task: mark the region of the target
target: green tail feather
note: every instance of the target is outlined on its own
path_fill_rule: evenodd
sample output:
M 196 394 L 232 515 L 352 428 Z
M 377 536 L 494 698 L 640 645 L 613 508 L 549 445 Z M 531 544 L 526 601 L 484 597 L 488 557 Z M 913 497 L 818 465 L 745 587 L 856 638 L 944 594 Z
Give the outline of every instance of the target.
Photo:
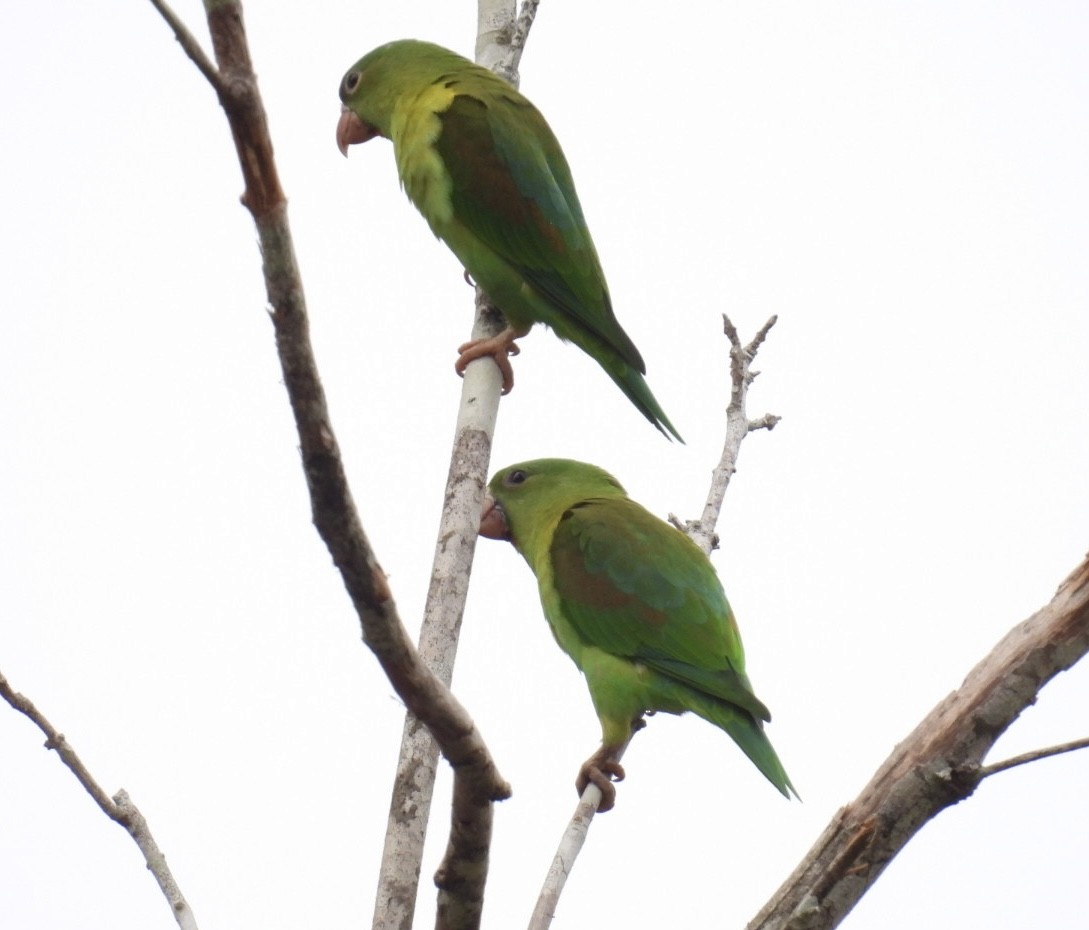
M 738 745 L 766 778 L 787 798 L 800 798 L 783 767 L 761 724 L 752 718 L 748 713 L 733 706 L 704 695 L 695 695 L 690 692 L 690 707 L 692 711 L 725 731 Z
M 661 408 L 642 375 L 639 371 L 622 360 L 617 359 L 618 364 L 603 366 L 609 375 L 641 413 L 668 438 L 670 435 L 683 445 L 684 441 Z

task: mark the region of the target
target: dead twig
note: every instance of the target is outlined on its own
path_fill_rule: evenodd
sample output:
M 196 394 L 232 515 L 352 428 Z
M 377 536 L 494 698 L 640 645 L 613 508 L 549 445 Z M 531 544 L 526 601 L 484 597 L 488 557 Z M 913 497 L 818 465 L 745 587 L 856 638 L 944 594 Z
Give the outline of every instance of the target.
M 0 695 L 15 709 L 32 721 L 46 736 L 45 749 L 56 751 L 61 761 L 72 773 L 105 814 L 125 829 L 137 844 L 149 869 L 162 891 L 181 930 L 197 930 L 196 918 L 182 893 L 167 864 L 166 859 L 157 844 L 144 817 L 122 788 L 111 799 L 94 778 L 69 742 L 27 697 L 13 689 L 4 675 L 0 672 Z

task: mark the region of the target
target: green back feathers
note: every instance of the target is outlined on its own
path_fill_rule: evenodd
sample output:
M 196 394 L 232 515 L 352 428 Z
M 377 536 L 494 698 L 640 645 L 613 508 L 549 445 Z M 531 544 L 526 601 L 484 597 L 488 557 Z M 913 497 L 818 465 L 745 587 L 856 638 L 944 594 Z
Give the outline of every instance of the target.
M 616 352 L 626 364 L 645 374 L 645 365 L 639 352 L 615 319 L 604 275 L 578 200 L 568 164 L 548 124 L 531 103 L 491 73 L 483 72 L 503 86 L 502 92 L 472 92 L 475 80 L 450 84 L 456 95 L 447 110 L 439 116 L 442 128 L 435 145 L 451 177 L 453 216 L 493 253 L 545 298 L 536 308 L 539 319 L 563 337 L 577 341 L 577 327 L 586 330 Z
M 561 338 L 575 343 L 599 363 L 643 415 L 665 433 L 680 438 L 644 381 L 645 364 L 637 348 L 615 318 L 606 281 L 560 144 L 536 107 L 496 74 L 442 47 L 413 40 L 400 40 L 373 50 L 348 71 L 341 83 L 341 100 L 368 128 L 392 140 L 402 187 L 433 229 L 500 308 L 518 336 L 542 322 Z
M 562 605 L 564 616 L 585 642 L 612 654 L 641 662 L 698 689 L 741 706 L 759 719 L 769 719 L 768 709 L 753 695 L 745 674 L 743 649 L 737 625 L 714 569 L 704 554 L 687 536 L 630 500 L 614 477 L 595 466 L 563 459 L 545 459 L 514 465 L 497 474 L 489 488 L 506 513 L 515 544 L 537 574 L 549 577 Z
M 691 711 L 726 731 L 775 787 L 789 798 L 794 789 L 761 725 L 771 717 L 765 705 L 756 697 L 745 672 L 744 653 L 736 622 L 711 562 L 687 536 L 632 501 L 613 477 L 598 467 L 563 459 L 540 459 L 499 470 L 488 486 L 492 497 L 502 509 L 509 537 L 537 574 L 543 607 L 558 641 L 584 672 L 602 723 L 604 740 L 610 739 L 619 718 L 622 728 L 647 710 Z M 620 666 L 600 662 L 603 653 L 630 663 Z
M 644 664 L 699 690 L 742 707 L 758 719 L 771 719 L 766 707 L 754 696 L 744 671 L 744 654 L 737 626 L 717 575 L 703 553 L 679 530 L 666 524 L 629 499 L 584 502 L 569 509 L 557 527 L 551 549 L 555 587 L 562 600 L 566 617 L 591 645 Z

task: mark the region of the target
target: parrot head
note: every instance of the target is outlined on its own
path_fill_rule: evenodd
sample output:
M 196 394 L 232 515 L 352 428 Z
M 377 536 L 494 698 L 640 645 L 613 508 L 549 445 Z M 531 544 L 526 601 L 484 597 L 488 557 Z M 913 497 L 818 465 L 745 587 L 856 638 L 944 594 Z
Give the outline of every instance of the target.
M 336 131 L 337 147 L 346 158 L 348 151 L 348 146 L 368 141 L 378 135 L 390 136 L 388 126 L 392 113 L 393 100 L 388 99 L 390 94 L 381 94 L 378 90 L 392 84 L 392 77 L 382 63 L 390 57 L 384 53 L 388 46 L 382 46 L 362 58 L 346 72 L 340 84 L 341 112 Z
M 483 506 L 479 532 L 483 537 L 511 541 L 522 552 L 529 536 L 539 530 L 549 532 L 565 511 L 585 500 L 608 498 L 626 498 L 626 492 L 614 477 L 597 466 L 568 459 L 538 459 L 509 466 L 498 471 L 489 483 Z
M 433 44 L 416 40 L 398 40 L 381 46 L 368 53 L 347 71 L 341 81 L 339 93 L 343 105 L 336 132 L 337 146 L 346 157 L 349 145 L 365 142 L 379 135 L 390 139 L 394 109 L 403 95 L 417 93 L 439 79 L 452 68 L 465 64 L 465 60 L 451 51 Z

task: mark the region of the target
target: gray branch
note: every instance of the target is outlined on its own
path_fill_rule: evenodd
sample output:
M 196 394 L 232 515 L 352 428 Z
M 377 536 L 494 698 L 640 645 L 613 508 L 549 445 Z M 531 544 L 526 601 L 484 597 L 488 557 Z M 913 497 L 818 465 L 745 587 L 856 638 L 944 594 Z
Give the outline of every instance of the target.
M 260 242 L 267 291 L 284 380 L 296 423 L 315 527 L 330 551 L 361 622 L 363 637 L 411 715 L 406 725 L 406 745 L 391 806 L 391 822 L 405 834 L 392 844 L 398 872 L 391 879 L 383 870 L 374 926 L 410 928 L 416 894 L 422 841 L 433 788 L 436 750 L 420 725 L 426 728 L 454 769 L 453 823 L 447 853 L 436 879 L 440 886 L 438 924 L 452 929 L 479 926 L 491 833 L 493 802 L 509 796 L 510 788 L 499 774 L 474 723 L 448 688 L 475 541 L 499 390 L 496 376 L 487 364 L 470 365 L 463 391 L 464 415 L 459 418 L 425 629 L 421 632 L 421 655 L 413 646 L 400 619 L 384 573 L 365 534 L 349 488 L 309 338 L 309 319 L 263 105 L 252 66 L 239 0 L 205 0 L 216 63 L 214 70 L 202 62 L 177 19 L 164 3 L 152 0 L 207 79 L 216 87 L 232 132 L 245 183 L 243 202 L 253 216 Z
M 451 681 L 478 530 L 501 386 L 499 367 L 488 360 L 471 363 L 465 373 L 430 583 L 419 640 L 421 658 L 447 688 Z M 407 930 L 412 926 L 438 760 L 438 745 L 411 710 L 406 716 L 392 792 L 372 925 L 375 930 Z M 446 855 L 434 880 L 440 889 L 439 908 L 464 912 L 465 895 L 451 892 L 465 888 L 466 875 L 478 875 L 479 891 L 469 896 L 482 906 L 490 831 L 491 807 L 471 810 L 471 798 L 454 790 L 453 824 Z M 496 335 L 503 327 L 502 319 L 478 290 L 473 339 Z M 473 920 L 449 918 L 445 926 L 478 926 L 479 912 Z
M 519 69 L 521 56 L 536 14 L 539 0 L 523 0 L 522 9 L 515 18 L 515 0 L 478 0 L 478 24 L 475 57 L 477 63 L 494 71 L 514 86 L 519 87 Z
M 149 0 L 171 28 L 185 53 L 220 96 L 227 92 L 227 86 L 216 66 L 207 55 L 198 41 L 172 9 L 162 0 Z
M 979 774 L 980 780 L 1022 765 L 1074 751 L 1089 748 L 1089 738 L 1083 738 L 1065 743 L 1024 753 L 1006 760 L 981 767 Z
M 498 366 L 483 359 L 466 368 L 431 579 L 419 641 L 420 656 L 448 686 L 451 680 L 477 537 L 501 387 Z M 392 793 L 372 925 L 373 930 L 409 930 L 413 923 L 437 765 L 437 749 L 428 732 L 411 712 L 406 717 Z M 434 878 L 439 890 L 437 923 L 441 927 L 478 927 L 488 866 L 492 808 L 471 805 L 469 798 L 455 786 L 450 833 L 445 857 Z M 517 86 L 519 57 L 533 16 L 524 9 L 516 24 L 514 0 L 478 0 L 476 60 Z M 472 339 L 497 335 L 504 326 L 502 317 L 478 288 Z
M 166 859 L 154 839 L 144 817 L 123 789 L 111 799 L 92 776 L 72 746 L 27 697 L 13 690 L 4 675 L 0 672 L 0 695 L 16 710 L 32 721 L 46 736 L 45 749 L 56 751 L 61 761 L 72 773 L 104 813 L 128 832 L 144 856 L 147 867 L 157 882 L 181 930 L 198 930 L 196 919 L 167 865 Z
M 750 369 L 758 351 L 777 319 L 774 315 L 760 328 L 748 345 L 742 346 L 736 328 L 727 315 L 723 313 L 723 330 L 730 343 L 731 398 L 726 410 L 726 428 L 724 444 L 720 460 L 713 471 L 709 491 L 700 520 L 678 525 L 708 554 L 718 546 L 718 538 L 715 531 L 728 485 L 735 471 L 742 441 L 752 431 L 763 428 L 771 429 L 780 421 L 778 416 L 767 414 L 755 421 L 749 421 L 746 411 L 747 391 L 758 373 Z
M 981 763 L 994 744 L 1024 709 L 1033 704 L 1044 684 L 1089 653 L 1089 556 L 1061 585 L 1050 603 L 1011 630 L 969 674 L 960 688 L 941 701 L 893 751 L 858 797 L 839 810 L 798 867 L 753 920 L 747 930 L 829 930 L 839 924 L 920 828 L 943 810 L 970 796 L 984 777 L 1027 758 L 987 767 Z

